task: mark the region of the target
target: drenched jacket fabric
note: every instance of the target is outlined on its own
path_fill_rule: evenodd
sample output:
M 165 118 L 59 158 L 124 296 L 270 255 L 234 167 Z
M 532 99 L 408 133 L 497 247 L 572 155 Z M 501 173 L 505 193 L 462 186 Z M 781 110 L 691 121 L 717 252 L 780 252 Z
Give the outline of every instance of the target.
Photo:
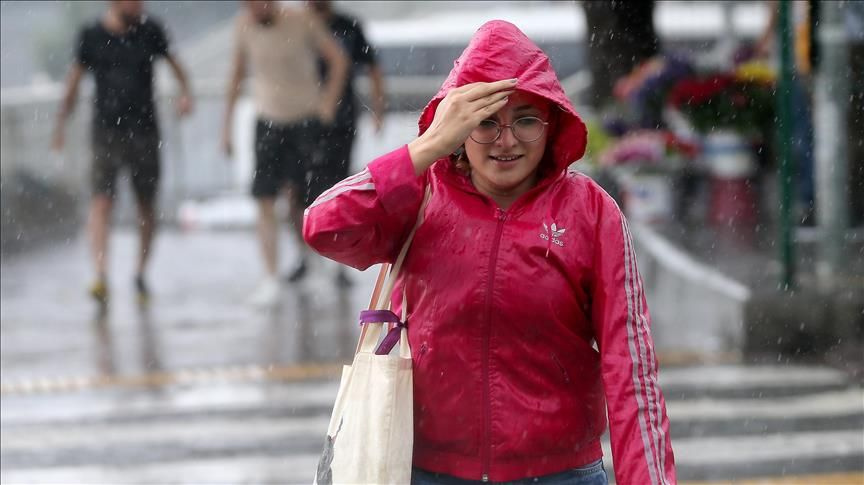
M 590 178 L 566 169 L 584 154 L 587 131 L 564 93 L 546 55 L 512 24 L 493 20 L 478 31 L 419 120 L 420 134 L 429 127 L 438 104 L 450 89 L 469 83 L 518 77 L 518 89 L 541 95 L 556 105 L 539 183 L 505 211 L 476 189 L 448 158 L 438 161 L 420 177 L 416 176 L 406 145 L 371 162 L 366 169 L 325 191 L 306 211 L 303 237 L 320 254 L 359 269 L 394 260 L 416 219 L 426 186 L 431 187 L 431 196 L 394 293 L 395 312 L 400 315 L 402 284 L 406 291 L 409 336 L 414 365 L 415 467 L 468 479 L 502 481 L 549 474 L 591 463 L 602 456 L 600 440 L 608 421 L 618 484 L 675 484 L 674 462 L 664 399 L 659 388 L 647 306 L 626 220 L 613 200 Z

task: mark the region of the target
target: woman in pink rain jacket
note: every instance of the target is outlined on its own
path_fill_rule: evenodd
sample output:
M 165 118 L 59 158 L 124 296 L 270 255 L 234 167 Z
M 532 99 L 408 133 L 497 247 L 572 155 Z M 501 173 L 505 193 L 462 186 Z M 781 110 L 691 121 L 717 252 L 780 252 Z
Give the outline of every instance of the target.
M 500 482 L 539 477 L 538 483 L 606 483 L 600 440 L 608 421 L 618 484 L 674 484 L 676 479 L 664 398 L 659 387 L 648 312 L 627 223 L 614 201 L 590 178 L 566 169 L 585 153 L 587 130 L 563 91 L 546 55 L 513 24 L 493 20 L 479 29 L 419 119 L 419 138 L 371 162 L 366 169 L 328 189 L 306 210 L 304 239 L 322 255 L 361 270 L 380 262 L 392 262 L 414 224 L 428 185 L 432 192 L 394 293 L 395 314 L 400 314 L 402 286 L 407 290 L 409 339 L 413 353 L 415 413 L 414 483 L 453 483 L 453 479 Z

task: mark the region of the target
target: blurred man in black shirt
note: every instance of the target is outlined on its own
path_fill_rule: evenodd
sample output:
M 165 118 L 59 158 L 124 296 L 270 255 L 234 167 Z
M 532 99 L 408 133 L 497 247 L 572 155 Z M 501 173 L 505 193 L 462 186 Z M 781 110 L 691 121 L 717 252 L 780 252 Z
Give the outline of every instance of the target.
M 81 79 L 86 71 L 92 73 L 96 83 L 92 127 L 92 168 L 91 173 L 92 195 L 89 214 L 89 232 L 95 267 L 96 279 L 90 289 L 91 296 L 103 305 L 108 299 L 107 266 L 107 247 L 111 211 L 116 193 L 118 171 L 128 168 L 137 201 L 140 238 L 139 257 L 134 281 L 140 302 L 149 296 L 144 274 L 155 230 L 155 201 L 159 177 L 161 144 L 153 94 L 153 62 L 160 57 L 166 58 L 180 85 L 181 94 L 177 101 L 177 111 L 182 117 L 191 111 L 191 98 L 185 73 L 175 58 L 170 54 L 168 41 L 163 28 L 156 20 L 143 14 L 142 1 L 110 1 L 107 11 L 99 20 L 82 28 L 78 37 L 76 56 L 67 77 L 65 94 L 59 110 L 53 141 L 54 150 L 63 150 L 65 123 L 74 109 Z
M 307 205 L 327 189 L 348 176 L 351 163 L 351 154 L 360 110 L 356 96 L 353 81 L 359 67 L 366 67 L 370 81 L 370 101 L 372 105 L 372 119 L 377 133 L 381 131 L 385 109 L 385 101 L 383 77 L 377 62 L 375 50 L 368 42 L 358 20 L 332 10 L 331 2 L 326 0 L 307 1 L 307 6 L 325 23 L 344 49 L 350 60 L 349 75 L 332 125 L 325 127 L 315 162 L 315 168 L 307 196 Z M 341 267 L 337 276 L 337 283 L 344 287 L 352 284 Z M 323 83 L 328 77 L 328 71 L 323 60 L 319 60 L 319 70 Z M 296 275 L 289 275 L 289 279 L 296 279 Z

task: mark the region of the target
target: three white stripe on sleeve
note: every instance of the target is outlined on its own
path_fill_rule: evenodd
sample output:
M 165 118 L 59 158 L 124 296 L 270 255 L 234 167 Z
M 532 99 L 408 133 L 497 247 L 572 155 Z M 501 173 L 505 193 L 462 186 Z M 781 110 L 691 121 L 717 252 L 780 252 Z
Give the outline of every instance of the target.
M 627 296 L 627 319 L 626 323 L 629 350 L 633 366 L 632 376 L 638 411 L 638 420 L 649 474 L 652 484 L 665 485 L 666 436 L 662 427 L 662 410 L 654 367 L 655 365 L 653 351 L 647 347 L 649 331 L 646 319 L 642 309 L 642 282 L 638 271 L 629 228 L 622 213 L 621 218 L 622 235 L 624 243 L 625 289 Z M 642 376 L 638 375 L 640 365 L 642 369 Z
M 369 169 L 365 168 L 364 170 L 343 180 L 321 194 L 306 210 L 307 213 L 310 209 L 333 199 L 344 193 L 357 190 L 374 190 L 375 187 Z

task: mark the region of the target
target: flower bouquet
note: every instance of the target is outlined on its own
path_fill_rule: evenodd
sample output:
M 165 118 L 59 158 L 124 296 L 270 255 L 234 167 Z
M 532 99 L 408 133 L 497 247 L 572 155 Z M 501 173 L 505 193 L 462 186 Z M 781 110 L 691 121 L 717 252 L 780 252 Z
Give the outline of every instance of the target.
M 671 132 L 663 130 L 639 130 L 627 133 L 619 139 L 600 155 L 600 163 L 604 166 L 613 166 L 636 165 L 662 167 L 668 164 L 670 160 L 676 160 L 694 158 L 698 153 L 698 147 L 678 137 Z
M 688 121 L 695 131 L 704 134 L 722 130 L 733 131 L 749 139 L 760 139 L 772 125 L 774 117 L 774 78 L 768 69 L 757 63 L 741 64 L 734 72 L 694 75 L 681 79 L 672 87 L 667 99 L 667 106 L 677 111 Z

